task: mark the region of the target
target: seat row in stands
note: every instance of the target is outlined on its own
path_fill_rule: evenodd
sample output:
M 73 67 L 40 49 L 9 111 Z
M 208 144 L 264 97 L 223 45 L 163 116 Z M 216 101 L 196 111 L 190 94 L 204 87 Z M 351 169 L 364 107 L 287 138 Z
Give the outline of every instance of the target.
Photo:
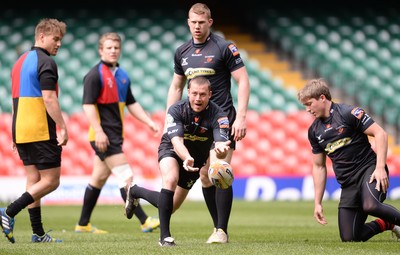
M 280 111 L 271 111 L 260 114 L 254 111 L 248 111 L 248 132 L 246 138 L 239 142 L 232 165 L 237 177 L 258 175 L 277 176 L 302 176 L 311 174 L 311 155 L 310 146 L 307 139 L 307 129 L 312 120 L 311 115 L 303 111 L 287 114 Z M 132 117 L 127 117 L 125 121 L 125 135 L 124 150 L 135 172 L 147 178 L 153 178 L 158 176 L 157 151 L 160 137 L 154 137 L 150 131 L 141 123 Z M 88 124 L 82 112 L 68 117 L 67 122 L 70 138 L 68 144 L 63 150 L 62 163 L 62 175 L 87 175 L 91 174 L 93 152 L 87 140 Z M 25 173 L 16 153 L 11 151 L 11 118 L 10 114 L 2 114 L 0 120 L 0 145 L 0 175 L 7 176 L 23 176 Z M 400 158 L 389 151 L 388 164 L 392 174 L 400 174 Z M 165 112 L 161 111 L 151 115 L 161 126 L 165 116 Z

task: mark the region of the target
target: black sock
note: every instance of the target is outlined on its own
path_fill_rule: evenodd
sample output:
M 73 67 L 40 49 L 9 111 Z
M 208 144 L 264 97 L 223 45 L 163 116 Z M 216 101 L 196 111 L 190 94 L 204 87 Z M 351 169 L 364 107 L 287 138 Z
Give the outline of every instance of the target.
M 30 218 L 31 225 L 33 233 L 33 234 L 37 234 L 38 236 L 42 236 L 45 234 L 42 223 L 41 212 L 41 208 L 40 206 L 38 207 L 28 209 L 29 214 Z
M 218 224 L 218 215 L 216 201 L 216 188 L 215 186 L 211 186 L 207 188 L 202 188 L 204 198 L 208 209 L 213 221 L 214 227 L 216 228 Z
M 140 204 L 136 207 L 136 208 L 134 212 L 135 215 L 139 220 L 141 224 L 144 224 L 148 216 L 147 215 L 144 211 Z M 124 202 L 126 202 L 127 197 L 127 193 L 125 189 L 126 188 L 120 188 L 121 197 L 123 198 Z
M 144 224 L 148 216 L 147 215 L 144 211 L 140 204 L 136 207 L 136 208 L 134 212 L 135 215 L 139 220 L 141 224 Z M 123 199 L 125 203 L 127 198 L 127 193 L 125 189 L 126 188 L 120 188 L 120 191 L 122 199 Z
M 224 189 L 217 189 L 216 192 L 216 203 L 218 214 L 218 223 L 217 228 L 224 230 L 226 234 L 227 233 L 228 223 L 232 206 L 233 200 L 233 191 L 232 186 L 228 188 L 223 190 Z
M 148 216 L 144 211 L 140 204 L 136 207 L 136 208 L 134 212 L 135 215 L 139 220 L 141 224 L 144 224 L 148 217 Z
M 174 192 L 170 190 L 165 189 L 161 189 L 160 195 L 159 198 L 159 208 L 160 230 L 160 240 L 162 240 L 167 237 L 171 237 L 170 228 L 170 221 L 173 209 L 173 200 Z
M 126 202 L 127 196 L 127 192 L 125 188 L 120 188 L 120 193 L 122 198 L 124 202 Z
M 25 192 L 16 200 L 9 205 L 8 206 L 6 210 L 6 213 L 9 217 L 14 218 L 21 210 L 25 208 L 30 204 L 34 202 L 34 200 L 32 196 L 27 192 Z
M 80 226 L 84 226 L 88 225 L 89 221 L 90 221 L 91 215 L 97 202 L 101 190 L 92 186 L 89 183 L 85 191 L 83 204 L 80 219 L 78 223 Z
M 154 207 L 158 208 L 159 199 L 160 195 L 160 192 L 146 189 L 137 185 L 134 185 L 131 189 L 131 194 L 134 193 L 136 199 L 137 198 L 142 198 L 152 204 Z

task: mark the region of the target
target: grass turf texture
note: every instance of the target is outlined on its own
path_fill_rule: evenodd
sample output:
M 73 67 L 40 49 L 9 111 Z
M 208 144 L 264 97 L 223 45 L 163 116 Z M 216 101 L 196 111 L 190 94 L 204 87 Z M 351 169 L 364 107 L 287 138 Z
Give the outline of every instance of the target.
M 12 244 L 2 235 L 0 239 L 0 254 L 14 254 L 46 255 L 59 254 L 65 255 L 90 254 L 186 254 L 217 255 L 224 254 L 323 254 L 399 254 L 400 243 L 391 239 L 391 232 L 387 231 L 374 237 L 365 243 L 342 243 L 339 237 L 337 223 L 337 201 L 328 201 L 324 203 L 324 212 L 329 224 L 325 226 L 318 225 L 313 217 L 313 202 L 309 201 L 295 202 L 249 202 L 238 200 L 234 200 L 229 228 L 230 244 L 204 244 L 212 230 L 211 219 L 203 202 L 186 201 L 178 211 L 173 215 L 171 229 L 178 246 L 174 247 L 158 247 L 159 228 L 152 233 L 141 233 L 139 223 L 135 217 L 128 221 L 123 214 L 123 205 L 98 205 L 92 215 L 92 224 L 111 233 L 100 235 L 80 233 L 74 233 L 74 227 L 78 220 L 81 206 L 43 206 L 42 210 L 44 226 L 46 231 L 52 228 L 51 237 L 63 239 L 63 243 L 31 244 L 31 229 L 27 210 L 23 210 L 16 218 L 14 233 L 16 243 Z M 157 215 L 157 210 L 149 205 L 143 205 L 145 211 L 150 215 Z M 400 209 L 400 201 L 392 201 L 387 202 Z

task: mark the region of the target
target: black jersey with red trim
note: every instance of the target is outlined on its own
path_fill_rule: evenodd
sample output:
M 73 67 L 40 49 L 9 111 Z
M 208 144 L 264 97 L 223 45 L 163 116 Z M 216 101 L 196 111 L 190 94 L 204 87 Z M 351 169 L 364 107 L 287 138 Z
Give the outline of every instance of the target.
M 160 148 L 173 150 L 171 139 L 176 136 L 184 138 L 184 143 L 189 152 L 194 159 L 194 166 L 200 168 L 205 164 L 209 156 L 209 152 L 214 141 L 227 141 L 229 138 L 229 121 L 226 113 L 216 104 L 210 101 L 205 110 L 199 113 L 195 112 L 191 109 L 190 104 L 188 99 L 184 99 L 172 105 L 168 110 L 166 119 L 167 131 L 163 136 Z
M 192 39 L 177 48 L 174 60 L 174 72 L 179 75 L 185 75 L 188 81 L 197 76 L 206 76 L 210 81 L 212 88 L 212 95 L 211 100 L 221 106 L 224 111 L 228 112 L 232 111 L 233 103 L 231 92 L 231 72 L 236 70 L 244 65 L 243 61 L 235 44 L 226 40 L 219 36 L 211 33 L 204 44 L 194 44 Z
M 374 123 L 374 120 L 361 108 L 343 104 L 332 103 L 329 117 L 323 120 L 319 118 L 315 119 L 308 131 L 308 138 L 312 147 L 313 154 L 325 153 L 331 160 L 333 164 L 333 168 L 338 182 L 343 186 L 349 178 L 359 171 L 365 171 L 369 165 L 376 165 L 376 154 L 373 150 L 367 136 L 364 131 Z
M 135 103 L 136 101 L 130 88 L 131 82 L 126 71 L 117 66 L 114 70 L 108 63 L 101 61 L 90 70 L 84 78 L 83 104 L 94 104 L 96 107 L 102 128 L 105 133 L 111 142 L 120 142 L 123 137 L 123 123 L 125 106 Z M 94 131 L 90 126 L 89 135 L 89 140 L 94 142 L 95 138 Z

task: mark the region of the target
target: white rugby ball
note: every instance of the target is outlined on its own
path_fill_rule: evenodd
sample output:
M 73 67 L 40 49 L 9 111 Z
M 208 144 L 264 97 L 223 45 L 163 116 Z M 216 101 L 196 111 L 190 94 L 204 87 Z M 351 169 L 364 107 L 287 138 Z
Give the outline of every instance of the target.
M 221 189 L 225 189 L 229 188 L 232 184 L 234 180 L 234 177 L 232 168 L 230 164 L 222 160 L 217 160 L 213 162 L 210 165 L 208 172 L 208 176 L 213 185 Z

